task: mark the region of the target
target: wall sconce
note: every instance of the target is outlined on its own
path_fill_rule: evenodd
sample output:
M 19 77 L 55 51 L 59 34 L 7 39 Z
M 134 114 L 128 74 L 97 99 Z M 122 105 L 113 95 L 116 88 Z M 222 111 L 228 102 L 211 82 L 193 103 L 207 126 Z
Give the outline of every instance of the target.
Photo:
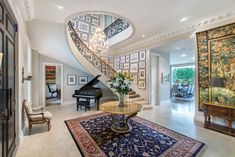
M 30 76 L 24 77 L 24 68 L 22 68 L 22 83 L 24 83 L 24 81 L 31 81 L 32 80 L 32 76 Z

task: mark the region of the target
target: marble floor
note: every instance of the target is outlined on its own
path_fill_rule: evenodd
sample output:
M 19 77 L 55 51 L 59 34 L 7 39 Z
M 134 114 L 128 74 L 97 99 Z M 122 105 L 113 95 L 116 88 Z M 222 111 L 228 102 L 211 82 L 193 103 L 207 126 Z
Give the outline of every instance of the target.
M 206 157 L 235 157 L 235 138 L 212 131 L 204 128 L 195 124 L 193 119 L 194 115 L 194 102 L 182 102 L 176 100 L 172 102 L 165 102 L 158 106 L 156 106 L 151 110 L 146 110 L 142 111 L 137 115 L 146 119 L 171 129 L 188 136 L 194 138 L 207 144 L 207 147 L 201 156 Z M 16 154 L 16 157 L 77 157 L 81 156 L 78 149 L 65 124 L 64 121 L 65 120 L 86 115 L 96 113 L 94 109 L 86 112 L 82 111 L 76 111 L 75 105 L 67 105 L 63 106 L 51 106 L 46 109 L 53 113 L 52 128 L 50 132 L 47 132 L 47 128 L 46 125 L 41 125 L 33 127 L 32 136 L 24 136 L 22 144 L 20 145 Z

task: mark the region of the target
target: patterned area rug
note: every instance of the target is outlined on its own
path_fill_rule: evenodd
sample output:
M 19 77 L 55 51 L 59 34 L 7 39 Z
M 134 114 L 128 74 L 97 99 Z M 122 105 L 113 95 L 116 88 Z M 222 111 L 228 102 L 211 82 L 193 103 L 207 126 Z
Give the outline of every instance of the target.
M 65 121 L 67 126 L 77 145 L 82 155 L 86 157 L 103 157 L 107 156 L 112 157 L 142 157 L 140 156 L 149 157 L 158 157 L 156 156 L 165 157 L 197 157 L 206 145 L 203 143 L 183 135 L 161 126 L 151 122 L 138 117 L 131 118 L 129 122 L 132 127 L 132 129 L 129 133 L 123 134 L 116 133 L 111 130 L 112 115 L 104 113 L 99 113 L 92 115 L 78 118 Z

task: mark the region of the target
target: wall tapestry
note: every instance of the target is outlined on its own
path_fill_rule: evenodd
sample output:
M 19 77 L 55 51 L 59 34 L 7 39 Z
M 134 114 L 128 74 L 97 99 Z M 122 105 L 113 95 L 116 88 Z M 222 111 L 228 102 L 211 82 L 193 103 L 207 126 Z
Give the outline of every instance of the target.
M 199 86 L 198 84 L 199 104 L 199 110 L 202 110 L 202 102 L 207 101 L 217 102 L 223 104 L 235 106 L 235 23 L 234 23 L 216 28 L 209 30 L 197 33 L 196 36 L 197 40 L 198 60 L 198 80 Z M 226 88 L 217 88 L 209 87 L 209 80 L 214 77 L 219 77 L 223 79 Z

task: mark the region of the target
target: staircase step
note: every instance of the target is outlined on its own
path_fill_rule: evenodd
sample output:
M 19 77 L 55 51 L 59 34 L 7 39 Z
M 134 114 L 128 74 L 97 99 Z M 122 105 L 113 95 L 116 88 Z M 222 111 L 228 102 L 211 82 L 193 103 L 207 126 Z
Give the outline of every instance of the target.
M 141 101 L 136 101 L 136 103 L 138 103 L 142 105 L 148 105 L 149 103 L 150 102 L 143 100 L 139 100 Z
M 129 98 L 137 98 L 141 96 L 138 94 L 134 94 L 136 95 L 129 95 Z
M 126 94 L 131 95 L 133 95 L 137 93 L 134 91 L 130 91 Z
M 145 105 L 142 105 L 142 110 L 152 110 L 153 108 L 154 107 L 149 104 Z
M 145 100 L 143 98 L 139 97 L 135 98 L 129 98 L 130 101 L 138 101 Z

